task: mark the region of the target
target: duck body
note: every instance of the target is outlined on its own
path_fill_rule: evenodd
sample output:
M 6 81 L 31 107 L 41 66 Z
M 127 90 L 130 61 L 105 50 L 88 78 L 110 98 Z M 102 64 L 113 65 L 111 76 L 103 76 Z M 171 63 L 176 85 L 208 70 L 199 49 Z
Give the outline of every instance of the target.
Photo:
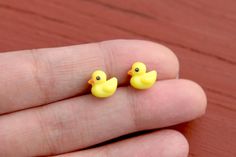
M 134 88 L 139 89 L 147 89 L 153 86 L 156 81 L 157 77 L 157 72 L 154 70 L 143 74 L 131 76 L 133 77 L 130 79 L 130 83 Z
M 102 98 L 108 97 L 113 95 L 115 92 L 117 88 L 118 82 L 118 80 L 114 77 L 110 79 L 105 82 L 96 84 L 93 84 L 91 90 L 92 94 L 97 97 Z

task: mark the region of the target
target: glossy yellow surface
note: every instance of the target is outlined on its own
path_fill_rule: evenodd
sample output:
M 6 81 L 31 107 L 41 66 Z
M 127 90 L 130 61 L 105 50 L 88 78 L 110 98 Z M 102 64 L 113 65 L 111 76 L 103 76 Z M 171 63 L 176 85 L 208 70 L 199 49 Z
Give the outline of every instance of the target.
M 107 81 L 107 77 L 105 73 L 106 72 L 104 72 L 100 70 L 93 71 L 92 78 L 87 82 L 92 85 L 91 91 L 94 96 L 101 98 L 103 98 L 111 96 L 114 94 L 117 88 L 118 82 L 117 78 L 114 77 L 108 80 Z
M 146 72 L 146 65 L 144 63 L 140 62 L 136 62 L 132 65 L 132 69 L 127 73 L 132 76 L 130 80 L 130 82 L 131 86 L 137 89 L 147 89 L 153 86 L 156 81 L 157 77 L 157 72 L 155 70 L 148 72 Z

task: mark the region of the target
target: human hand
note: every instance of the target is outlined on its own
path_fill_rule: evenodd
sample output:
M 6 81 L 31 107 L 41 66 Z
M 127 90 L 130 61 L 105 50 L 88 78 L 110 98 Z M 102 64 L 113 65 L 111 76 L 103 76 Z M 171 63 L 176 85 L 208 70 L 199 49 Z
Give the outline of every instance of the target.
M 175 79 L 178 75 L 179 69 L 179 64 L 175 55 L 168 49 L 158 44 L 146 41 L 128 40 L 113 40 L 99 43 L 57 48 L 20 51 L 0 54 L 0 156 L 6 157 L 11 156 L 36 156 L 59 155 L 66 157 L 133 157 L 152 157 L 156 156 L 161 157 L 183 157 L 188 155 L 188 144 L 184 137 L 176 131 L 170 130 L 161 130 L 98 147 L 86 149 L 91 146 L 124 135 L 139 131 L 165 127 L 188 121 L 196 118 L 204 114 L 206 106 L 206 97 L 201 87 L 191 81 Z M 157 70 L 159 80 L 151 89 L 139 91 L 128 86 L 128 79 L 127 72 L 134 61 L 141 61 L 145 63 L 150 70 L 153 69 Z M 105 71 L 109 77 L 114 76 L 118 78 L 120 86 L 115 94 L 111 97 L 103 99 L 99 99 L 89 94 L 90 87 L 87 82 L 91 74 L 96 69 L 100 69 Z

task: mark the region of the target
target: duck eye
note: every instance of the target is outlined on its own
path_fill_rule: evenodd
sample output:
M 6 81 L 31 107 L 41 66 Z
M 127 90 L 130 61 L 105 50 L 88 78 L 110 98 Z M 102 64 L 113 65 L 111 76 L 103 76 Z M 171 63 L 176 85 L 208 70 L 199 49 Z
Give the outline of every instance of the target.
M 100 76 L 96 76 L 96 80 L 100 80 L 101 79 Z
M 139 72 L 139 68 L 135 68 L 135 72 Z

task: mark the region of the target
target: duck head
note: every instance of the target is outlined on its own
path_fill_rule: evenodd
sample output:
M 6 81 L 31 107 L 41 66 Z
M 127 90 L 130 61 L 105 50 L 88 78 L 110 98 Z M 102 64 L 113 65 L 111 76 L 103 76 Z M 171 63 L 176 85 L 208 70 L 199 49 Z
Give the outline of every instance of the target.
M 87 82 L 92 85 L 94 84 L 98 84 L 106 82 L 107 77 L 104 71 L 98 70 L 94 71 L 92 74 L 92 78 Z
M 144 63 L 140 62 L 135 62 L 132 66 L 131 70 L 128 71 L 128 74 L 132 76 L 134 76 L 141 75 L 146 73 L 146 65 Z

